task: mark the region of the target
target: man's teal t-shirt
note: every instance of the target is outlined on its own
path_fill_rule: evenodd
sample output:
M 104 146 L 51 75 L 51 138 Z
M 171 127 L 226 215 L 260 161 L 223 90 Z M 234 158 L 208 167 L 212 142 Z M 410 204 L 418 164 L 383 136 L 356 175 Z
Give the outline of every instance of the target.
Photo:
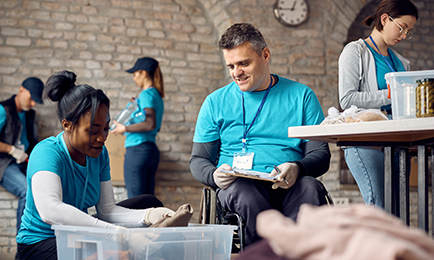
M 160 130 L 163 117 L 164 109 L 164 103 L 157 89 L 153 87 L 143 90 L 140 94 L 138 100 L 138 107 L 137 112 L 146 108 L 153 108 L 155 111 L 156 121 L 156 125 L 155 129 L 151 131 L 141 132 L 130 132 L 126 134 L 125 147 L 129 147 L 138 145 L 145 142 L 151 142 L 155 143 L 157 134 Z
M 288 127 L 295 126 L 320 124 L 324 118 L 323 111 L 315 94 L 308 86 L 285 78 L 279 77 L 277 84 L 272 87 L 259 114 L 246 137 L 248 153 L 254 153 L 252 170 L 264 172 L 271 172 L 274 165 L 279 165 L 285 162 L 300 160 L 304 156 L 300 146 L 302 140 L 288 137 Z M 243 124 L 243 113 L 240 88 L 233 82 L 215 91 L 206 98 L 199 113 L 193 141 L 197 143 L 206 143 L 221 140 L 220 154 L 217 167 L 225 163 L 232 166 L 234 153 L 242 152 Z M 246 129 L 250 125 L 266 92 L 261 91 L 257 92 L 243 92 L 244 101 Z
M 17 114 L 22 125 L 21 133 L 20 137 L 20 141 L 23 146 L 24 144 L 24 151 L 26 151 L 29 146 L 29 142 L 27 136 L 27 127 L 26 122 L 25 113 L 24 111 L 20 113 Z M 3 105 L 0 105 L 0 132 L 1 132 L 6 123 L 6 112 Z
M 54 236 L 54 232 L 49 224 L 45 223 L 41 218 L 37 210 L 33 199 L 32 188 L 32 178 L 35 173 L 41 171 L 47 171 L 55 173 L 60 177 L 62 186 L 62 199 L 64 203 L 71 205 L 86 213 L 88 208 L 96 205 L 100 196 L 100 182 L 110 181 L 110 167 L 107 149 L 104 146 L 102 153 L 96 158 L 87 157 L 87 166 L 81 166 L 73 161 L 67 151 L 63 138 L 63 131 L 60 134 L 55 137 L 50 137 L 42 141 L 36 145 L 30 156 L 27 171 L 27 192 L 26 203 L 21 226 L 17 236 L 17 242 L 24 244 L 33 244 Z

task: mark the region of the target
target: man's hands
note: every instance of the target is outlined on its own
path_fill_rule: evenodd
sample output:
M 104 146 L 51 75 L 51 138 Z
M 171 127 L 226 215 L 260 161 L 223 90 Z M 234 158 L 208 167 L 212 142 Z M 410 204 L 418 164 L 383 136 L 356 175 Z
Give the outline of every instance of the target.
M 295 183 L 298 177 L 299 173 L 299 168 L 297 164 L 293 163 L 284 163 L 278 166 L 278 167 L 281 172 L 282 173 L 278 175 L 278 174 L 277 170 L 273 170 L 270 175 L 271 176 L 278 176 L 277 181 L 272 186 L 273 190 L 274 189 L 280 188 L 287 189 L 291 188 Z
M 222 164 L 218 169 L 217 168 L 213 174 L 213 176 L 214 180 L 217 186 L 224 190 L 228 188 L 237 177 L 224 174 L 219 172 L 219 169 L 226 170 L 231 170 L 232 168 L 230 165 L 226 164 Z
M 23 150 L 19 149 L 14 146 L 10 146 L 12 147 L 10 151 L 9 150 L 9 154 L 15 158 L 17 162 L 17 164 L 20 164 L 24 162 L 28 157 L 28 156 Z
M 145 216 L 143 222 L 147 225 L 151 225 L 163 218 L 167 216 L 173 216 L 175 213 L 176 212 L 168 208 L 162 207 L 158 207 L 156 208 L 149 208 L 145 214 Z
M 288 189 L 292 187 L 295 183 L 298 177 L 299 173 L 299 168 L 297 164 L 293 163 L 284 163 L 278 166 L 278 167 L 281 172 L 280 174 L 274 169 L 270 174 L 270 176 L 278 176 L 277 181 L 272 186 L 273 189 L 281 188 Z M 219 170 L 230 170 L 233 168 L 227 164 L 222 164 L 218 169 L 217 168 L 213 174 L 214 180 L 217 186 L 224 190 L 228 188 L 237 177 L 224 174 L 219 172 Z

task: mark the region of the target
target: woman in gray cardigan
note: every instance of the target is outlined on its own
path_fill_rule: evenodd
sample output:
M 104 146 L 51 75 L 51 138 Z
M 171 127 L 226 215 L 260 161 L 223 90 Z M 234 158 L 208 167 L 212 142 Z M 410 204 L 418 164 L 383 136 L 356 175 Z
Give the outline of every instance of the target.
M 418 18 L 418 10 L 410 0 L 383 0 L 378 6 L 375 14 L 364 19 L 363 23 L 368 26 L 374 25 L 370 37 L 352 42 L 345 46 L 339 58 L 339 99 L 341 108 L 346 109 L 353 105 L 362 108 L 370 108 L 381 109 L 391 117 L 391 101 L 388 95 L 388 90 L 384 75 L 389 72 L 408 71 L 410 66 L 408 60 L 389 48 L 403 40 L 409 40 L 412 36 L 412 30 Z M 366 204 L 373 204 L 384 209 L 384 153 L 380 150 L 358 147 L 344 147 L 346 162 L 357 183 Z

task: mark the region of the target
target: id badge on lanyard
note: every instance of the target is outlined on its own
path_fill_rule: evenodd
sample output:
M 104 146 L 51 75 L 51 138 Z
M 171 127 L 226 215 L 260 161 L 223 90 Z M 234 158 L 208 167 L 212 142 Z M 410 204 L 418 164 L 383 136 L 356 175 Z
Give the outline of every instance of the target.
M 253 163 L 254 153 L 253 153 L 237 152 L 239 153 L 234 153 L 233 163 L 232 168 L 237 168 L 244 169 L 249 170 L 247 169 L 252 169 Z
M 233 163 L 232 168 L 248 169 L 252 169 L 253 163 L 254 153 L 252 152 L 246 152 L 247 140 L 247 135 L 250 129 L 254 123 L 260 112 L 264 104 L 269 92 L 273 82 L 272 76 L 270 74 L 270 83 L 265 94 L 263 99 L 250 125 L 247 129 L 244 128 L 243 134 L 242 145 L 242 152 L 240 152 L 234 153 Z M 241 100 L 243 115 L 243 127 L 245 127 L 245 111 L 244 104 L 243 92 L 240 90 Z

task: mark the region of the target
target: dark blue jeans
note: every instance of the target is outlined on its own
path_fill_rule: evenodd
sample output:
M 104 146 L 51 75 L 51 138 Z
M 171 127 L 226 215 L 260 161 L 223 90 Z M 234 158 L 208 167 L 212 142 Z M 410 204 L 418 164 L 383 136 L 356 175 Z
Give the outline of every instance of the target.
M 18 197 L 19 197 L 18 204 L 17 212 L 16 216 L 17 220 L 16 226 L 18 231 L 20 227 L 21 222 L 21 218 L 23 214 L 26 202 L 26 198 L 27 184 L 26 177 L 25 172 L 26 174 L 27 163 L 17 164 L 12 162 L 6 169 L 4 173 L 3 177 L 0 181 L 0 185 L 4 187 L 7 191 Z
M 126 149 L 124 164 L 124 178 L 128 196 L 129 199 L 143 194 L 149 194 L 154 195 L 155 181 L 155 176 L 158 166 L 160 157 L 160 153 L 154 142 L 146 142 L 136 146 L 128 147 Z

